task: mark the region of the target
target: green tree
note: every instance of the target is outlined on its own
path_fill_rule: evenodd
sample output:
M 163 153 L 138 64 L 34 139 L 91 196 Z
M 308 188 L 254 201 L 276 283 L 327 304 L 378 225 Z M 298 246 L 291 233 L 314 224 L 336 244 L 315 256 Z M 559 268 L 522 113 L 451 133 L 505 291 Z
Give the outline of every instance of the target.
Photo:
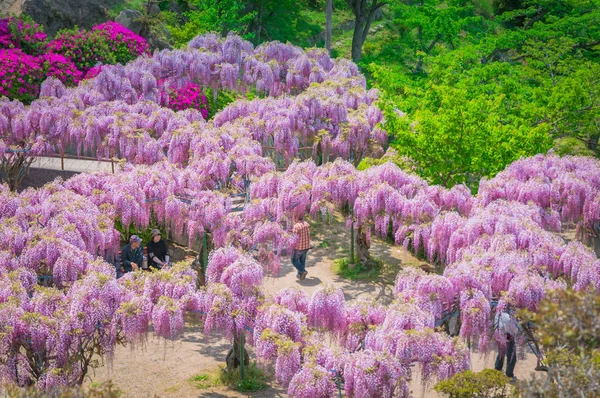
M 184 14 L 188 21 L 180 27 L 176 26 L 170 26 L 170 30 L 173 37 L 177 43 L 186 43 L 193 38 L 198 35 L 211 32 L 220 34 L 224 36 L 231 32 L 236 33 L 247 39 L 252 39 L 254 35 L 250 28 L 250 26 L 255 14 L 246 11 L 246 2 L 242 0 L 191 0 L 188 2 L 191 10 Z
M 368 34 L 375 15 L 375 13 L 388 3 L 383 0 L 346 0 L 349 8 L 351 9 L 355 17 L 354 25 L 354 29 L 352 41 L 352 48 L 351 52 L 352 60 L 356 62 L 360 61 L 362 57 L 362 49 Z
M 483 0 L 404 0 L 390 5 L 393 35 L 385 41 L 379 53 L 370 57 L 368 68 L 374 86 L 381 90 L 385 117 L 385 126 L 390 134 L 390 144 L 402 155 L 412 158 L 419 172 L 431 181 L 449 186 L 463 182 L 475 190 L 481 177 L 492 176 L 514 160 L 550 149 L 554 139 L 559 153 L 600 154 L 600 96 L 600 0 L 555 0 L 487 3 Z M 495 10 L 507 10 L 498 15 L 489 14 Z
M 411 115 L 404 115 L 389 106 L 386 110 L 386 129 L 394 132 L 393 145 L 400 154 L 408 156 L 416 163 L 418 173 L 434 183 L 450 186 L 463 183 L 476 190 L 481 177 L 492 176 L 503 169 L 505 165 L 521 157 L 547 151 L 551 146 L 546 123 L 530 129 L 518 119 L 504 119 L 506 103 L 506 95 L 489 96 L 484 94 L 472 95 L 466 88 L 432 84 L 420 93 L 419 108 Z
M 383 52 L 392 56 L 393 62 L 399 62 L 411 72 L 417 74 L 424 73 L 423 66 L 424 60 L 427 56 L 439 53 L 438 49 L 448 48 L 453 49 L 457 47 L 463 36 L 476 34 L 485 28 L 482 17 L 476 15 L 476 9 L 469 1 L 461 0 L 423 0 L 419 1 L 407 1 L 395 2 L 390 5 L 391 13 L 391 22 L 388 27 L 396 34 L 397 40 L 392 40 L 384 47 Z
M 302 12 L 308 8 L 307 0 L 296 1 L 292 0 L 189 0 L 188 5 L 189 10 L 184 13 L 185 23 L 181 24 L 173 15 L 167 13 L 163 15 L 169 15 L 168 25 L 175 42 L 179 46 L 183 45 L 196 36 L 207 32 L 217 33 L 224 36 L 231 32 L 235 33 L 257 45 L 264 41 L 278 40 L 284 42 L 289 41 L 297 43 L 303 41 L 309 36 L 317 34 L 320 28 Z

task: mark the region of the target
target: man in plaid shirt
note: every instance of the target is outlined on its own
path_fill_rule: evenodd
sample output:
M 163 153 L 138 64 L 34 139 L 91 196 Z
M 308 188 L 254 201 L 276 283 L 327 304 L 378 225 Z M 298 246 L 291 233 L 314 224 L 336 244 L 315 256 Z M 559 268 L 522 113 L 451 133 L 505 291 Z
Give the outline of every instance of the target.
M 291 260 L 293 265 L 298 270 L 297 279 L 304 280 L 307 274 L 305 267 L 306 260 L 308 251 L 310 247 L 310 225 L 305 221 L 303 216 L 300 216 L 293 228 L 293 233 L 298 236 L 298 240 L 296 244 L 295 249 L 292 254 Z

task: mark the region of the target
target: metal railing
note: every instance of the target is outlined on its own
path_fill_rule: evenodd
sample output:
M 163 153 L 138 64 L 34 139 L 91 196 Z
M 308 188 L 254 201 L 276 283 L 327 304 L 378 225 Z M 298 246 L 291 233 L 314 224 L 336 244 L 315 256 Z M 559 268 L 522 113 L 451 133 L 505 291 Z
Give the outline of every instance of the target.
M 114 166 L 115 160 L 113 159 L 100 158 L 88 156 L 75 155 L 60 153 L 45 153 L 43 154 L 28 155 L 29 157 L 34 158 L 61 158 L 61 170 L 65 171 L 64 167 L 64 163 L 65 159 L 70 160 L 87 160 L 99 162 L 111 163 L 111 170 L 114 174 Z M 8 153 L 26 153 L 30 151 L 30 148 L 25 148 L 23 149 L 9 149 L 5 151 Z
M 63 154 L 46 154 L 42 155 L 33 155 L 32 157 L 61 158 L 61 170 L 65 170 L 64 164 L 65 160 L 86 160 L 99 162 L 110 163 L 111 165 L 111 171 L 114 175 L 115 171 L 115 163 L 114 159 L 96 158 L 97 157 L 75 155 Z

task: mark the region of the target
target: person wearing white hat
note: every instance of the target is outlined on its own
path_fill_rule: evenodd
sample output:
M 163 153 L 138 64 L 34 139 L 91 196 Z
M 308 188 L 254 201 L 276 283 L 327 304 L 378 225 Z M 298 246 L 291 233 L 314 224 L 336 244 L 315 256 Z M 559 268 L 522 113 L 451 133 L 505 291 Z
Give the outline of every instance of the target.
M 161 239 L 161 233 L 159 229 L 155 229 L 151 232 L 152 237 L 149 243 L 147 244 L 148 262 L 148 266 L 159 270 L 163 267 L 168 265 L 170 258 L 168 248 L 164 240 Z

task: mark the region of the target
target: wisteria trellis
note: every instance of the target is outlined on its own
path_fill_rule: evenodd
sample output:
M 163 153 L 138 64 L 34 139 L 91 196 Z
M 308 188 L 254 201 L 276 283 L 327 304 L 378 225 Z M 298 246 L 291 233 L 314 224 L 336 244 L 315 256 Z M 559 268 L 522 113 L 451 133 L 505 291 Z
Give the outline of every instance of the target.
M 410 394 L 407 386 L 412 362 L 421 364 L 423 377 L 445 378 L 468 367 L 468 349 L 458 340 L 432 329 L 455 301 L 461 311 L 460 337 L 469 338 L 485 349 L 491 337 L 491 298 L 499 297 L 499 305 L 535 309 L 547 288 L 600 288 L 600 262 L 591 251 L 577 241 L 566 243 L 555 234 L 564 222 L 577 223 L 583 231 L 598 219 L 600 204 L 600 162 L 590 159 L 541 155 L 515 162 L 496 178 L 483 182 L 477 197 L 461 186 L 448 189 L 431 185 L 389 163 L 358 172 L 349 160 L 380 152 L 384 134 L 376 126 L 382 117 L 373 104 L 375 93 L 364 90 L 364 79 L 353 64 L 343 60 L 334 61 L 319 50 L 304 50 L 271 42 L 256 48 L 234 36 L 223 40 L 211 35 L 193 39 L 187 51 L 165 51 L 123 66 L 107 67 L 95 78 L 71 90 L 49 79 L 41 90 L 46 96 L 26 108 L 15 102 L 0 102 L 0 149 L 6 152 L 23 141 L 44 149 L 71 149 L 127 159 L 131 163 L 115 174 L 84 174 L 15 195 L 3 184 L 0 195 L 0 378 L 24 385 L 36 382 L 42 388 L 82 382 L 89 364 L 75 359 L 94 343 L 110 358 L 117 341 L 139 342 L 152 325 L 156 334 L 173 339 L 183 332 L 183 314 L 188 311 L 201 312 L 206 333 L 219 328 L 228 336 L 247 334 L 259 357 L 274 364 L 278 381 L 295 397 L 324 397 L 333 394 L 332 372 L 343 379 L 347 396 L 374 397 Z M 285 289 L 271 299 L 261 289 L 264 272 L 277 272 L 280 254 L 295 243 L 290 231 L 293 216 L 308 213 L 316 218 L 344 205 L 352 208 L 356 224 L 370 235 L 393 236 L 396 243 L 446 266 L 443 276 L 406 269 L 397 274 L 394 303 L 386 307 L 369 302 L 347 303 L 340 290 L 324 286 L 309 298 L 295 289 Z M 207 270 L 207 287 L 197 292 L 194 272 L 182 266 L 148 275 L 131 274 L 116 281 L 113 268 L 101 259 L 117 251 L 118 235 L 113 226 L 116 216 L 125 224 L 147 227 L 153 214 L 177 234 L 187 233 L 191 240 L 210 230 L 218 249 L 212 252 Z M 173 79 L 173 84 L 186 84 L 190 79 L 214 89 L 256 90 L 268 97 L 233 103 L 208 123 L 195 111 L 174 112 L 157 105 L 156 79 Z M 297 155 L 297 147 L 312 142 L 316 152 L 337 160 L 318 166 L 312 161 L 292 162 L 284 172 L 276 172 L 272 161 L 262 156 L 261 144 L 274 144 L 289 162 Z M 240 184 L 243 178 L 252 179 L 252 202 L 239 214 L 232 214 L 230 199 L 215 188 L 228 184 Z M 38 276 L 51 275 L 55 286 L 38 287 Z M 330 346 L 323 343 L 322 334 L 329 334 L 335 343 Z M 253 247 L 260 249 L 254 258 L 245 251 Z

